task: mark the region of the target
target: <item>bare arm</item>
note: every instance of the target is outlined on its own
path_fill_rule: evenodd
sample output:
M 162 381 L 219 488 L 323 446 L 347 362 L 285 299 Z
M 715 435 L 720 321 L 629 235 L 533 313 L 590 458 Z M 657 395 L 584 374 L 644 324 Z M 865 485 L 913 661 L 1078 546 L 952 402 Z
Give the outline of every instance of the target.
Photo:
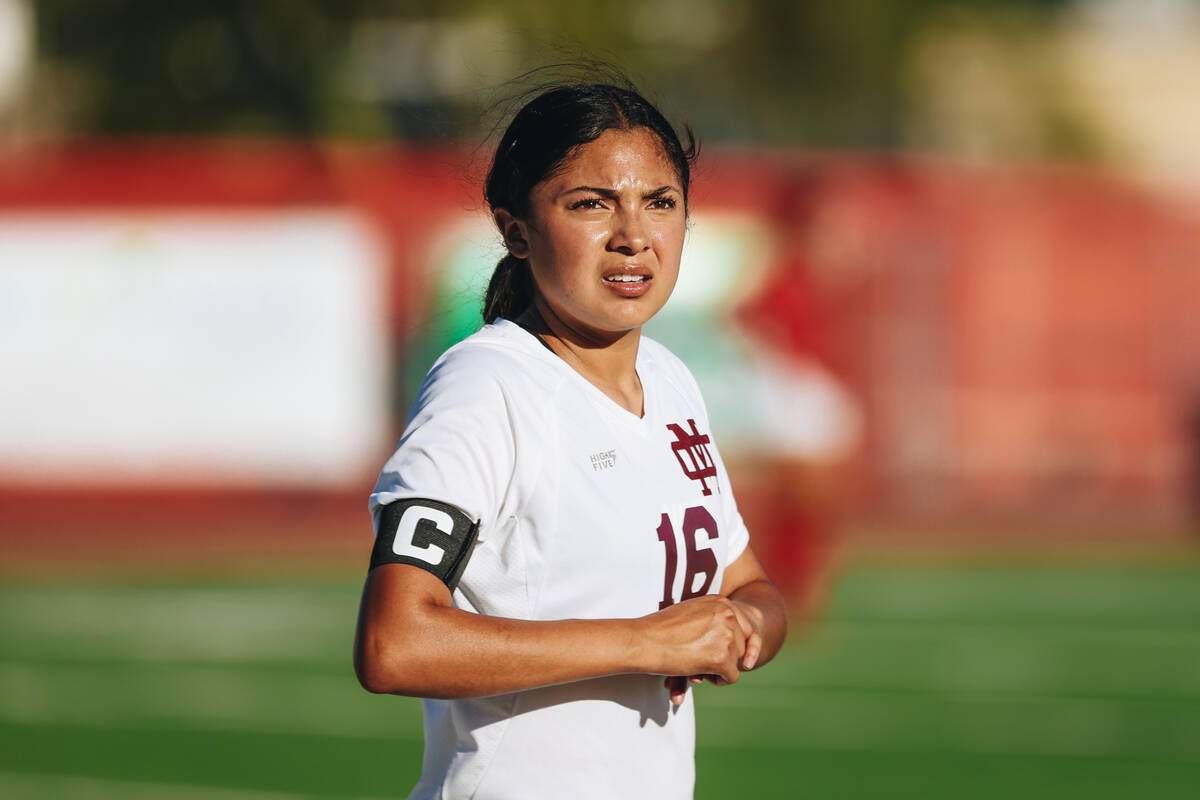
M 360 608 L 354 654 L 355 669 L 361 683 L 368 691 L 441 698 L 483 696 L 619 673 L 640 673 L 670 675 L 713 674 L 730 683 L 738 678 L 738 663 L 745 651 L 746 639 L 735 603 L 717 595 L 693 599 L 639 619 L 528 621 L 485 616 L 452 608 L 450 591 L 439 579 L 421 569 L 401 564 L 386 564 L 369 572 Z
M 734 563 L 727 568 L 724 575 L 720 593 L 732 600 L 747 617 L 754 631 L 748 638 L 742 667 L 748 670 L 769 662 L 778 652 L 786 636 L 787 628 L 787 608 L 782 596 L 770 581 L 751 549 L 747 547 Z
M 779 592 L 770 582 L 753 552 L 748 547 L 725 572 L 720 594 L 729 598 L 735 609 L 742 634 L 745 639 L 745 651 L 740 665 L 741 669 L 748 670 L 766 663 L 778 652 L 786 635 L 786 606 Z M 666 678 L 664 684 L 670 693 L 671 701 L 677 705 L 683 702 L 689 683 L 695 685 L 706 679 L 721 686 L 731 682 L 719 675 L 708 673 L 684 673 Z

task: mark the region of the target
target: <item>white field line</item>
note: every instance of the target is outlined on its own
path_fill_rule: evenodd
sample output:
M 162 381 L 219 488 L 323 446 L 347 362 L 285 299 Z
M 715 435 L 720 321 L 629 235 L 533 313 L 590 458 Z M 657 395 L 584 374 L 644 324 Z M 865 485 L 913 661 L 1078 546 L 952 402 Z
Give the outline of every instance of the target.
M 35 773 L 0 771 L 0 796 L 8 798 L 23 798 L 32 797 L 69 800 L 310 800 L 327 795 L 310 795 L 170 783 L 134 781 Z M 357 798 L 354 800 L 382 800 L 382 798 Z
M 363 733 L 362 727 L 377 725 L 379 733 L 390 733 L 392 727 L 419 716 L 418 699 L 369 695 L 358 686 L 351 674 L 300 673 L 259 669 L 249 672 L 227 665 L 173 665 L 125 672 L 119 664 L 51 664 L 10 660 L 0 662 L 0 718 L 70 722 L 93 716 L 109 720 L 148 718 L 163 721 L 189 719 L 252 723 L 267 717 L 292 722 L 302 731 L 330 730 L 349 735 Z M 1007 685 L 973 685 L 955 681 L 953 673 L 922 672 L 918 681 L 868 682 L 869 675 L 842 672 L 846 685 L 822 686 L 821 677 L 787 681 L 786 664 L 774 671 L 769 664 L 763 671 L 746 673 L 738 685 L 721 691 L 706 685 L 699 688 L 706 702 L 725 708 L 787 709 L 814 697 L 892 697 L 892 702 L 965 702 L 1015 706 L 1033 703 L 1135 709 L 1162 708 L 1165 686 L 1146 687 L 1159 694 L 1144 698 L 1131 694 L 1115 697 L 1061 693 L 1079 685 L 1078 680 L 1038 681 L 1019 671 Z M 1174 699 L 1200 700 L 1200 672 L 1184 671 L 1196 677 L 1192 686 L 1170 688 L 1194 690 Z M 344 730 L 336 727 L 341 719 L 349 724 Z M 982 655 L 990 656 L 995 642 Z
M 389 728 L 379 725 L 347 726 L 336 722 L 323 729 L 312 726 L 302 727 L 273 720 L 266 721 L 182 719 L 149 723 L 144 720 L 116 719 L 35 719 L 27 715 L 6 715 L 0 712 L 0 723 L 15 725 L 44 725 L 85 730 L 106 731 L 113 729 L 156 732 L 167 730 L 214 734 L 245 734 L 291 736 L 308 736 L 355 741 L 401 741 L 420 742 L 424 740 L 420 718 L 408 727 L 401 723 Z M 6 796 L 0 791 L 0 798 Z
M 793 641 L 792 646 L 803 648 L 803 638 L 828 639 L 837 638 L 922 640 L 929 639 L 964 641 L 983 639 L 991 643 L 1000 638 L 1071 645 L 1096 645 L 1117 647 L 1152 646 L 1176 649 L 1200 649 L 1200 629 L 1148 628 L 1116 625 L 1027 623 L 1021 622 L 989 623 L 942 622 L 935 619 L 888 620 L 819 621 L 809 630 L 802 632 L 799 643 Z
M 988 754 L 1033 755 L 1164 760 L 1200 764 L 1200 713 L 1126 700 L 1064 698 L 1051 695 L 959 693 L 932 698 L 894 697 L 868 691 L 785 690 L 745 685 L 727 688 L 700 687 L 698 698 L 702 746 L 722 748 L 805 749 L 899 752 L 939 750 Z M 323 736 L 369 740 L 421 740 L 421 726 L 416 701 L 356 694 L 344 681 L 311 676 L 284 676 L 286 680 L 249 680 L 233 671 L 199 669 L 186 679 L 138 680 L 136 685 L 121 685 L 103 675 L 89 681 L 81 668 L 64 671 L 78 673 L 79 680 L 63 680 L 70 675 L 47 676 L 41 668 L 14 672 L 11 664 L 0 671 L 0 719 L 11 724 L 47 724 L 96 730 L 111 728 Z M 1145 750 L 1131 744 L 1130 730 L 1146 710 L 1167 714 L 1176 733 L 1168 745 Z M 913 729 L 909 720 L 917 707 L 936 721 L 926 729 Z
M 307 630 L 223 622 L 219 627 L 172 625 L 142 629 L 93 625 L 84 630 L 16 628 L 5 636 L 11 650 L 36 658 L 75 660 L 111 660 L 135 664 L 163 664 L 187 662 L 229 666 L 293 662 L 326 665 L 349 664 L 351 633 L 348 622 L 345 630 Z M 976 646 L 994 648 L 1000 643 L 1019 648 L 1023 643 L 1046 646 L 1154 650 L 1153 658 L 1200 658 L 1200 630 L 1009 623 L 946 623 L 930 621 L 820 621 L 811 628 L 793 633 L 784 655 L 802 659 L 816 647 L 903 642 L 951 643 L 963 648 Z M 346 653 L 344 661 L 335 661 L 331 655 L 330 644 Z M 777 679 L 782 677 L 777 669 L 771 673 Z
M 785 737 L 778 734 L 784 727 L 759 718 L 753 724 L 776 732 L 772 736 L 764 729 L 754 738 L 718 725 L 701 721 L 697 745 L 699 749 L 730 749 L 778 752 L 815 751 L 862 753 L 923 753 L 946 752 L 984 756 L 1092 758 L 1105 761 L 1120 760 L 1182 764 L 1200 766 L 1200 738 L 1193 737 L 1193 752 L 1163 751 L 1157 748 L 1147 752 L 1130 752 L 1108 746 L 1092 737 L 1074 738 L 1055 735 L 1035 740 L 1028 737 L 1012 737 L 1002 742 L 971 735 L 979 730 L 971 725 L 955 729 L 963 735 L 952 740 L 930 743 L 919 738 L 888 735 L 859 726 L 857 722 L 830 730 L 826 720 L 819 725 L 808 726 L 793 724 L 787 725 Z M 353 739 L 362 741 L 395 740 L 421 741 L 421 729 L 397 730 L 394 735 L 371 735 L 363 730 L 351 735 L 326 730 L 310 731 L 275 729 L 268 725 L 229 727 L 199 724 L 175 725 L 179 729 L 209 733 L 246 733 L 316 736 Z M 70 724 L 63 726 L 107 731 L 111 726 L 97 721 Z M 0 776 L 0 797 L 21 797 L 6 792 L 4 779 Z M 3 720 L 15 724 L 27 723 L 31 720 Z M 793 709 L 778 709 L 793 716 Z
M 791 712 L 819 698 L 833 705 L 841 705 L 844 697 L 850 703 L 889 704 L 922 704 L 929 708 L 953 703 L 973 705 L 1021 707 L 1033 705 L 1132 711 L 1163 708 L 1165 704 L 1156 700 L 1141 700 L 1137 698 L 1101 698 L 1064 696 L 1050 693 L 930 689 L 929 696 L 908 694 L 888 687 L 883 689 L 852 687 L 844 688 L 755 686 L 740 682 L 730 687 L 701 686 L 699 690 L 704 704 L 723 709 Z M 1200 707 L 1194 712 L 1200 724 Z
M 66 586 L 10 589 L 0 592 L 0 632 L 18 652 L 68 658 L 117 655 L 124 659 L 148 662 L 179 660 L 225 662 L 275 660 L 320 661 L 339 651 L 349 654 L 358 599 L 357 591 L 319 586 L 310 590 L 289 586 L 184 588 Z M 961 611 L 959 595 L 947 596 L 907 580 L 863 608 L 868 619 L 828 620 L 793 634 L 794 645 L 803 648 L 804 639 L 849 638 L 855 640 L 984 640 L 1045 641 L 1057 644 L 1160 648 L 1171 651 L 1200 650 L 1200 628 L 1144 628 L 1135 620 L 1122 619 L 1129 599 L 1106 582 L 1088 582 L 1085 597 L 1068 590 L 1059 598 L 1057 583 L 1046 582 L 1060 602 L 1046 602 L 1030 611 L 1029 621 L 987 623 L 939 619 L 947 611 Z M 1061 609 L 1064 601 L 1084 615 L 1078 624 L 1060 618 L 1043 623 L 1047 609 Z M 981 611 L 1024 609 L 1028 595 L 1006 596 L 1005 603 L 989 604 Z M 1161 598 L 1161 608 L 1180 613 L 1171 595 Z M 1109 605 L 1112 625 L 1094 621 Z
M 845 606 L 908 616 L 937 615 L 949 608 L 978 615 L 997 610 L 1019 613 L 1034 619 L 1050 614 L 1082 618 L 1104 617 L 1117 618 L 1135 612 L 1200 612 L 1200 594 L 1197 589 L 1195 568 L 1180 572 L 1156 570 L 1138 575 L 1121 570 L 1117 573 L 1107 571 L 1041 570 L 1032 566 L 1016 570 L 992 573 L 952 568 L 925 570 L 917 569 L 851 570 L 842 575 L 838 583 L 839 598 Z
M 178 659 L 218 660 L 245 659 L 306 660 L 333 647 L 349 656 L 358 597 L 347 594 L 344 604 L 321 594 L 294 590 L 212 589 L 144 590 L 129 587 L 97 592 L 86 587 L 62 587 L 55 590 L 0 593 L 0 630 L 13 641 L 49 654 L 82 657 L 102 653 L 146 661 Z
M 857 751 L 943 751 L 994 755 L 1049 756 L 1164 761 L 1200 765 L 1200 711 L 1176 710 L 1161 704 L 1122 700 L 1065 698 L 1057 696 L 962 693 L 931 698 L 894 697 L 873 692 L 830 692 L 743 687 L 728 689 L 703 687 L 697 702 L 700 746 L 776 749 L 812 748 Z M 1144 739 L 1133 734 L 1144 725 L 1144 712 L 1165 714 L 1173 734 L 1168 742 L 1157 740 L 1138 745 Z M 705 714 L 707 707 L 722 714 L 717 725 L 716 713 Z
M 421 739 L 420 701 L 404 698 L 371 696 L 358 687 L 350 673 L 342 677 L 283 673 L 248 674 L 235 668 L 193 667 L 125 674 L 119 669 L 94 670 L 86 665 L 56 666 L 0 661 L 0 719 L 11 723 L 50 724 L 90 727 L 184 728 L 197 730 L 348 737 Z

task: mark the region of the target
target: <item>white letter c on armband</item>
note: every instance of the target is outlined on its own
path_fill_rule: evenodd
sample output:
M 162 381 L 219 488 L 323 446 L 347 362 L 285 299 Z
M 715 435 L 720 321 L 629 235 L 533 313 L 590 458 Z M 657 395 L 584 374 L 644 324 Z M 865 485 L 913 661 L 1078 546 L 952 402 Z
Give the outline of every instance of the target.
M 428 498 L 408 498 L 385 504 L 374 511 L 376 535 L 371 557 L 371 568 L 390 563 L 406 564 L 428 571 L 441 580 L 453 591 L 465 568 L 477 538 L 478 524 L 456 506 Z
M 406 508 L 398 524 L 392 550 L 397 555 L 421 560 L 435 567 L 440 564 L 446 553 L 444 549 L 431 543 L 420 547 L 416 546 L 413 541 L 417 525 L 422 520 L 429 520 L 437 528 L 448 536 L 454 533 L 454 523 L 449 514 L 439 510 L 419 505 L 413 505 Z

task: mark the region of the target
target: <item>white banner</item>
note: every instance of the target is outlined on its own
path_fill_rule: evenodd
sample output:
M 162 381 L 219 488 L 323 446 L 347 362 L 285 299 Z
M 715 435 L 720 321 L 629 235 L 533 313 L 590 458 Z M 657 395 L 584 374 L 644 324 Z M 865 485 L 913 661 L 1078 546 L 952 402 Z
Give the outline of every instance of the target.
M 321 209 L 210 211 L 0 214 L 0 482 L 30 484 L 183 484 L 305 486 L 347 486 L 374 472 L 389 437 L 384 291 L 386 252 L 367 223 L 350 211 Z

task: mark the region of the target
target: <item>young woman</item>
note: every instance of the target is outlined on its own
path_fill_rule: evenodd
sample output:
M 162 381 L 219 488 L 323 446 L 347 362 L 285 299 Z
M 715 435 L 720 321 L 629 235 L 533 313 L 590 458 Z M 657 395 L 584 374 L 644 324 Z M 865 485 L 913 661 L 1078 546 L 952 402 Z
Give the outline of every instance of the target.
M 425 378 L 397 450 L 384 467 L 371 501 L 377 537 L 359 616 L 354 666 L 367 690 L 424 697 L 426 752 L 414 798 L 690 798 L 694 782 L 694 714 L 687 687 L 704 679 L 722 686 L 773 657 L 785 638 L 785 606 L 752 553 L 695 383 L 686 368 L 662 346 L 640 335 L 642 325 L 665 304 L 676 281 L 685 231 L 692 156 L 657 109 L 632 89 L 597 84 L 559 87 L 545 92 L 520 109 L 500 141 L 486 185 L 486 198 L 508 251 L 488 286 L 483 329 L 444 353 Z

